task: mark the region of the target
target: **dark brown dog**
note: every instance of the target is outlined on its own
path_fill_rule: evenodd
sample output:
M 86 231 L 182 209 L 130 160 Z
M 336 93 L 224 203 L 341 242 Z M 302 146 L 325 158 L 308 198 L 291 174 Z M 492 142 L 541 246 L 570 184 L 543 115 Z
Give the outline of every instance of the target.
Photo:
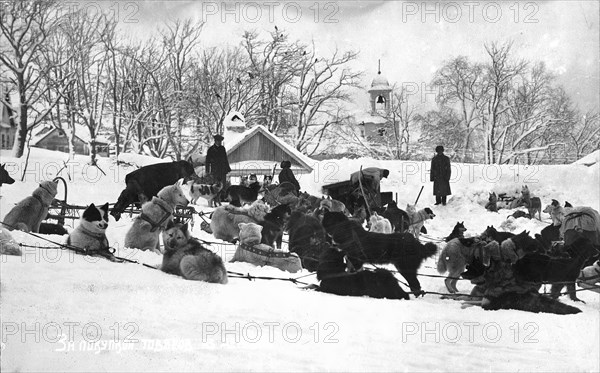
M 230 203 L 235 206 L 241 206 L 245 204 L 251 204 L 257 200 L 259 192 L 261 188 L 261 184 L 258 182 L 256 182 L 247 187 L 240 185 L 233 185 L 228 188 L 226 192 L 227 198 Z
M 291 215 L 291 208 L 286 204 L 282 204 L 272 209 L 272 210 L 264 216 L 264 221 L 260 223 L 263 226 L 261 243 L 266 244 L 273 247 L 275 242 L 277 245 L 277 249 L 281 250 L 284 229 Z

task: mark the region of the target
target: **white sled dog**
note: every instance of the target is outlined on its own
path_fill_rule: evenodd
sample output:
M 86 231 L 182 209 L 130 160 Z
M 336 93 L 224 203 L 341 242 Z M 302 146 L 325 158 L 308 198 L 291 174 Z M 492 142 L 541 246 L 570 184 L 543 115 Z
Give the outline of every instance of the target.
M 58 180 L 56 181 L 44 181 L 40 183 L 38 188 L 33 191 L 32 196 L 27 197 L 14 206 L 4 218 L 4 222 L 8 230 L 18 229 L 27 232 L 31 232 L 38 233 L 42 220 L 46 218 L 50 206 L 57 193 Z

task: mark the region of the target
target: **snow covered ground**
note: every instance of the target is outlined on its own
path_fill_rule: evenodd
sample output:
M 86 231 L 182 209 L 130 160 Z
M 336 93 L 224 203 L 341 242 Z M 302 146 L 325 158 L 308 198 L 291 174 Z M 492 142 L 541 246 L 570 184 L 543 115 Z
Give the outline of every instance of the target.
M 580 308 L 584 312 L 570 316 L 530 313 L 510 310 L 486 311 L 431 294 L 407 301 L 343 297 L 303 290 L 286 281 L 253 281 L 231 278 L 227 286 L 187 281 L 138 264 L 112 262 L 78 256 L 66 251 L 44 248 L 52 244 L 21 232 L 12 232 L 16 240 L 39 248 L 25 248 L 23 257 L 1 256 L 1 371 L 476 371 L 600 371 L 600 295 L 585 291 L 578 294 L 587 304 L 575 303 L 562 296 L 562 301 Z M 397 193 L 400 208 L 415 201 L 421 186 L 425 186 L 417 207 L 431 206 L 437 216 L 426 224 L 430 237 L 446 237 L 457 221 L 464 221 L 468 235 L 479 235 L 488 225 L 505 226 L 517 233 L 525 229 L 537 234 L 550 218 L 543 213 L 544 222 L 526 219 L 506 220 L 511 211 L 487 212 L 483 207 L 490 191 L 517 193 L 524 184 L 547 205 L 551 199 L 600 209 L 599 167 L 576 165 L 524 167 L 453 164 L 452 195 L 447 206 L 434 206 L 427 162 L 381 161 L 369 159 L 318 161 L 312 174 L 298 177 L 303 189 L 320 196 L 322 185 L 347 179 L 358 167 L 380 166 L 391 170 L 390 177 L 382 181 L 382 190 Z M 60 175 L 68 181 L 68 203 L 77 204 L 115 202 L 124 184 L 124 176 L 134 168 L 118 167 L 110 159 L 100 158 L 99 166 L 107 175 L 86 164 L 87 158 L 77 157 Z M 0 218 L 17 202 L 30 194 L 39 181 L 55 177 L 67 155 L 33 148 L 24 182 L 20 181 L 25 160 L 2 156 L 2 161 L 17 183 L 1 187 Z M 107 234 L 111 244 L 119 255 L 157 266 L 161 259 L 158 255 L 122 248 L 123 240 L 132 219 L 126 215 L 118 222 L 111 221 Z M 303 276 L 308 272 L 294 274 L 243 263 L 225 263 L 229 271 L 284 278 Z M 419 276 L 424 291 L 446 292 L 442 278 Z M 235 246 L 216 244 L 211 247 L 227 260 L 234 255 Z M 217 242 L 212 236 L 200 230 L 200 220 L 197 216 L 192 233 L 202 239 Z M 437 275 L 435 257 L 426 261 L 419 273 Z M 126 161 L 142 165 L 159 161 L 129 154 Z M 458 288 L 467 293 L 472 287 L 468 281 L 459 281 Z M 49 235 L 46 239 L 61 242 L 66 238 Z M 63 199 L 63 187 L 59 186 L 58 198 Z M 301 280 L 314 283 L 314 275 Z M 197 209 L 207 209 L 202 199 Z

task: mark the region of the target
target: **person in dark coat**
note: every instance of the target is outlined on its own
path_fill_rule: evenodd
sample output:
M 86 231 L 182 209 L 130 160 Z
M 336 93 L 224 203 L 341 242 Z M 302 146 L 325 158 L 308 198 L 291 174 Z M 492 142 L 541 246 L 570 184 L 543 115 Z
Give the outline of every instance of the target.
M 206 174 L 210 174 L 213 175 L 216 181 L 220 181 L 226 183 L 227 174 L 231 171 L 225 147 L 222 144 L 224 137 L 218 134 L 214 136 L 215 143 L 208 149 L 205 161 L 205 168 Z
M 299 192 L 300 188 L 300 187 L 299 183 L 291 169 L 291 162 L 289 161 L 282 161 L 280 165 L 282 169 L 279 174 L 278 178 L 280 184 L 284 182 L 288 182 L 293 184 L 296 188 L 296 192 Z
M 436 197 L 436 201 L 435 205 L 440 205 L 438 204 L 446 205 L 448 195 L 451 195 L 451 191 L 449 182 L 451 175 L 450 159 L 445 155 L 443 154 L 444 150 L 443 146 L 437 146 L 435 150 L 437 155 L 432 158 L 431 165 L 430 181 L 434 181 L 433 193 Z

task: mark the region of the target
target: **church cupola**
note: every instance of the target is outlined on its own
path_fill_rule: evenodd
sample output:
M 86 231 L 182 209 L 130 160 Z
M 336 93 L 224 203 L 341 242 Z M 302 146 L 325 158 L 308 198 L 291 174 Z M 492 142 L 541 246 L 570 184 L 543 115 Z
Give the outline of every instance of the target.
M 388 80 L 381 74 L 380 61 L 379 62 L 378 73 L 371 83 L 371 87 L 368 91 L 370 96 L 371 109 L 372 113 L 381 113 L 386 112 L 390 110 L 390 98 L 392 89 L 389 84 Z

